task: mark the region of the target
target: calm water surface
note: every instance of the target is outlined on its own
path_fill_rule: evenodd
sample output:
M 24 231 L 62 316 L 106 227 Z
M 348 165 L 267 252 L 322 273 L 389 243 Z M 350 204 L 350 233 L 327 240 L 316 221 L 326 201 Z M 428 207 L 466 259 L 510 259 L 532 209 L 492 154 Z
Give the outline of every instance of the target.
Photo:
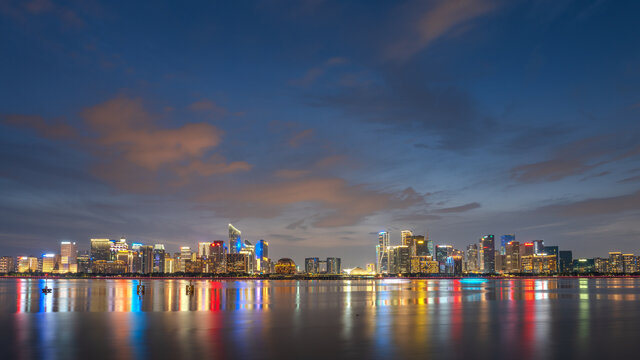
M 47 284 L 54 289 L 52 294 L 41 294 L 44 280 L 4 279 L 0 281 L 0 355 L 1 359 L 117 358 L 189 359 L 193 358 L 230 359 L 339 359 L 343 358 L 388 359 L 420 358 L 425 359 L 541 359 L 638 358 L 640 354 L 640 279 L 495 280 L 480 284 L 464 284 L 456 280 L 277 281 L 195 281 L 195 294 L 189 297 L 185 291 L 187 280 L 145 280 L 146 292 L 142 297 L 136 294 L 137 280 L 49 280 Z

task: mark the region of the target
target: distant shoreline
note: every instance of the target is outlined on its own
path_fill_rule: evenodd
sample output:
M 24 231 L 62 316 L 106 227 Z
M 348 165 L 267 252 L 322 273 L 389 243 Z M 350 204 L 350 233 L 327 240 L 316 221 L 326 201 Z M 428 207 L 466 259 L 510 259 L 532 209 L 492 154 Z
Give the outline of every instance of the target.
M 458 280 L 465 279 L 482 278 L 494 280 L 538 280 L 561 279 L 576 279 L 585 278 L 590 279 L 623 278 L 639 278 L 640 274 L 617 275 L 613 274 L 600 275 L 586 274 L 584 275 L 559 275 L 555 276 L 551 275 L 539 276 L 526 275 L 518 276 L 434 276 L 396 277 L 384 276 L 386 277 L 337 275 L 330 276 L 284 275 L 244 276 L 136 276 L 114 275 L 79 276 L 59 275 L 1 275 L 0 279 L 24 279 L 81 280 L 199 280 L 220 281 L 224 280 L 228 281 L 249 280 L 361 280 Z

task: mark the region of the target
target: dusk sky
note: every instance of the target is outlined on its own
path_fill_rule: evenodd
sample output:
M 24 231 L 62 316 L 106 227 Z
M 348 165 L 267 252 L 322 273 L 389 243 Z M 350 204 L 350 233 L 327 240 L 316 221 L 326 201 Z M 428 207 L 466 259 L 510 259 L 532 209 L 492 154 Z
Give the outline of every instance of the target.
M 300 265 L 306 257 L 341 256 L 345 268 L 374 262 L 378 230 L 390 230 L 392 243 L 400 243 L 400 230 L 427 231 L 436 244 L 451 244 L 461 250 L 484 234 L 516 234 L 517 241 L 541 240 L 573 251 L 574 257 L 606 256 L 607 251 L 640 252 L 640 1 L 514 1 L 466 0 L 436 1 L 210 1 L 177 3 L 126 1 L 2 1 L 0 7 L 0 255 L 28 255 L 59 250 L 60 240 L 76 241 L 86 251 L 91 237 L 126 238 L 131 242 L 163 243 L 173 252 L 180 246 L 227 238 L 227 223 L 232 222 L 250 242 L 267 239 L 271 258 L 291 257 Z

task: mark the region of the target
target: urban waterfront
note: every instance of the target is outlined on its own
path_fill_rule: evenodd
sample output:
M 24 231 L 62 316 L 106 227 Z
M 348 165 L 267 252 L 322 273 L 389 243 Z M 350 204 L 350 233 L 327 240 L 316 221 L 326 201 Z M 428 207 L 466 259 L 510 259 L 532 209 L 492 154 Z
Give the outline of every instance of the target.
M 521 359 L 635 357 L 640 348 L 640 278 L 578 278 L 498 280 L 467 282 L 459 280 L 417 280 L 397 279 L 320 281 L 286 280 L 228 280 L 224 281 L 146 280 L 21 279 L 0 279 L 0 345 L 5 358 L 17 359 L 40 358 L 239 358 L 454 358 Z M 136 289 L 141 283 L 146 289 L 145 295 L 138 295 Z M 187 295 L 185 288 L 192 283 L 194 295 Z M 41 292 L 45 285 L 53 289 L 48 295 Z

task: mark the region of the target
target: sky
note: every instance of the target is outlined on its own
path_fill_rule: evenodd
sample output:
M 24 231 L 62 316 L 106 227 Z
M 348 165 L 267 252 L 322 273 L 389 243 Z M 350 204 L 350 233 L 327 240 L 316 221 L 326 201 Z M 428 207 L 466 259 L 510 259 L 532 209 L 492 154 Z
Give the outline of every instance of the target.
M 27 255 L 58 251 L 60 241 L 71 240 L 87 251 L 90 238 L 127 238 L 129 242 L 162 243 L 170 250 L 204 241 L 228 240 L 227 223 L 233 223 L 248 241 L 268 240 L 270 258 L 290 257 L 299 265 L 307 257 L 341 257 L 345 268 L 374 262 L 378 231 L 389 230 L 392 243 L 399 244 L 401 229 L 428 235 L 437 244 L 451 244 L 462 250 L 485 234 L 515 234 L 518 241 L 542 240 L 581 257 L 607 256 L 607 251 L 640 252 L 640 24 L 640 1 L 529 1 L 483 0 L 417 1 L 97 1 L 0 1 L 0 255 Z

